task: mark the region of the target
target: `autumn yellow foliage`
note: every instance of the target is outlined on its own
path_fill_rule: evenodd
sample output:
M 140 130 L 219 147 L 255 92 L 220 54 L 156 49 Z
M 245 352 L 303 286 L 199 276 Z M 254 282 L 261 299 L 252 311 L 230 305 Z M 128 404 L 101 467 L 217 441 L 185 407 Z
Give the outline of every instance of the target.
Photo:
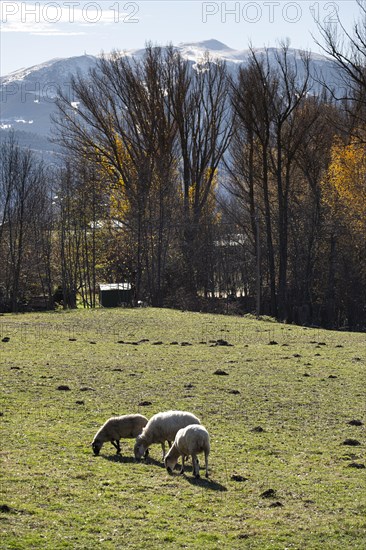
M 351 226 L 353 230 L 358 232 L 366 230 L 366 149 L 364 145 L 354 141 L 344 145 L 339 139 L 333 145 L 331 153 L 331 160 L 325 180 L 323 182 L 323 197 L 324 201 L 336 214 L 341 215 Z
M 126 193 L 126 186 L 122 176 L 116 167 L 110 161 L 106 156 L 104 156 L 99 158 L 99 164 L 101 172 L 109 183 L 110 214 L 113 219 L 124 221 L 131 209 L 131 206 Z M 124 166 L 125 171 L 131 174 L 135 172 L 131 159 L 119 136 L 115 135 L 115 155 L 118 159 L 119 165 Z

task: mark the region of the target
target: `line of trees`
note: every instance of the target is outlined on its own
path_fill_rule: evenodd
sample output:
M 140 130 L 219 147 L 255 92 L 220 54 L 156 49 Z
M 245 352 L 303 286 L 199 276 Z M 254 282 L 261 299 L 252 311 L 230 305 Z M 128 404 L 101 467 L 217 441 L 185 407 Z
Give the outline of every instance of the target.
M 23 294 L 26 286 L 30 294 L 36 288 L 40 289 L 44 296 L 51 296 L 52 290 L 51 267 L 50 263 L 51 251 L 51 223 L 52 217 L 51 204 L 48 198 L 47 180 L 44 165 L 35 160 L 31 151 L 21 149 L 14 138 L 14 134 L 10 134 L 9 138 L 0 145 L 0 255 L 1 259 L 0 284 L 0 305 L 2 310 L 6 309 L 16 311 L 21 307 Z
M 332 29 L 322 29 L 324 49 L 335 59 L 348 87 L 340 99 L 324 85 L 322 94 L 314 94 L 309 55 L 304 54 L 295 63 L 287 44 L 280 45 L 274 60 L 252 49 L 249 63 L 231 74 L 224 63 L 206 57 L 193 68 L 173 47 L 161 48 L 148 45 L 142 58 L 132 58 L 115 53 L 102 57 L 87 79 L 77 75 L 72 82 L 73 98 L 60 94 L 58 101 L 57 138 L 65 148 L 65 163 L 60 169 L 48 170 L 30 152 L 19 149 L 12 135 L 1 147 L 0 220 L 0 251 L 1 255 L 0 308 L 16 311 L 35 294 L 43 295 L 50 306 L 57 286 L 65 307 L 75 307 L 78 297 L 85 307 L 96 307 L 98 283 L 129 281 L 133 284 L 135 298 L 155 305 L 202 309 L 219 308 L 268 314 L 282 321 L 337 327 L 360 328 L 366 326 L 366 152 L 365 148 L 366 68 L 366 6 L 360 1 L 361 19 L 342 43 Z

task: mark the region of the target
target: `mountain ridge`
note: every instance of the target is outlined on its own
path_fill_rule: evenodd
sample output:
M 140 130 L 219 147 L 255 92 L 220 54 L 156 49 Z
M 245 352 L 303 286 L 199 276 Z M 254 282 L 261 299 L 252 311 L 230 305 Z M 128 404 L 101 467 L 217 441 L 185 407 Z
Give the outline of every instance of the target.
M 84 55 L 62 58 L 53 58 L 37 65 L 21 69 L 0 77 L 1 109 L 0 130 L 2 134 L 12 129 L 22 131 L 22 143 L 27 143 L 24 135 L 28 130 L 32 134 L 29 139 L 30 144 L 35 148 L 34 135 L 39 135 L 43 140 L 50 134 L 51 124 L 51 116 L 56 112 L 55 101 L 58 87 L 70 91 L 72 75 L 79 74 L 87 76 L 89 70 L 96 66 L 99 56 L 84 54 Z M 204 57 L 207 51 L 213 60 L 218 59 L 225 61 L 230 72 L 235 71 L 238 66 L 247 64 L 251 53 L 251 49 L 236 50 L 215 39 L 189 43 L 181 43 L 174 47 L 191 63 L 192 67 Z M 311 70 L 314 75 L 322 74 L 327 83 L 331 86 L 339 86 L 340 80 L 333 61 L 325 56 L 310 52 L 310 64 Z M 270 64 L 274 65 L 280 48 L 252 48 L 258 56 L 267 55 Z M 304 51 L 292 48 L 288 48 L 288 55 L 298 70 L 301 79 L 302 64 L 301 59 Z M 121 51 L 121 55 L 139 58 L 143 55 L 145 48 Z M 319 86 L 314 78 L 314 94 Z M 54 151 L 54 145 L 50 143 L 50 152 Z M 40 149 L 44 152 L 44 140 Z
M 183 42 L 174 47 L 185 57 L 189 50 L 195 53 L 196 57 L 203 56 L 205 52 L 211 53 L 213 58 L 223 59 L 228 62 L 246 61 L 251 52 L 251 48 L 238 49 L 234 49 L 215 39 L 204 40 L 204 41 L 189 43 Z M 14 81 L 20 81 L 27 77 L 54 67 L 55 64 L 60 64 L 71 63 L 73 66 L 78 59 L 82 70 L 82 65 L 96 62 L 100 55 L 84 54 L 81 55 L 62 58 L 57 57 L 32 66 L 18 69 L 0 77 L 0 85 L 2 86 Z M 312 52 L 309 52 L 312 60 L 327 63 L 333 63 L 332 59 L 324 55 Z M 146 48 L 137 48 L 139 49 L 119 50 L 122 55 L 135 56 L 143 53 Z M 259 54 L 267 52 L 272 55 L 276 52 L 280 51 L 280 48 L 272 47 L 264 48 L 253 48 L 253 51 Z M 288 51 L 291 55 L 305 53 L 305 50 L 293 48 L 289 48 Z

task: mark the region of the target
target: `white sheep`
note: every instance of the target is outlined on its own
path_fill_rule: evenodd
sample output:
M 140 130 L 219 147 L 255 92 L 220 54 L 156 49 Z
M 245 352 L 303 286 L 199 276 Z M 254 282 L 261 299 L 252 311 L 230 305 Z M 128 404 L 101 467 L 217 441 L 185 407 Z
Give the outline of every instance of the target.
M 183 411 L 167 411 L 158 413 L 152 417 L 144 428 L 141 434 L 137 436 L 134 451 L 136 459 L 141 459 L 143 455 L 147 456 L 150 445 L 157 443 L 161 443 L 163 455 L 163 460 L 165 455 L 165 441 L 168 441 L 169 447 L 173 441 L 178 430 L 192 424 L 200 424 L 200 420 L 196 416 L 191 413 Z
M 188 456 L 192 456 L 193 472 L 195 478 L 199 478 L 199 462 L 196 454 L 205 453 L 205 457 L 206 479 L 208 476 L 208 457 L 210 450 L 210 439 L 207 430 L 201 425 L 190 425 L 179 430 L 176 435 L 172 446 L 165 457 L 164 462 L 168 472 L 171 473 L 176 465 L 180 456 L 182 456 L 182 465 L 180 473 L 184 473 L 184 464 L 185 460 Z
M 107 420 L 103 426 L 99 429 L 94 438 L 92 444 L 93 451 L 95 456 L 98 455 L 104 443 L 110 441 L 117 450 L 117 454 L 121 454 L 121 450 L 119 442 L 121 438 L 136 438 L 142 431 L 148 422 L 148 419 L 144 416 L 140 414 L 131 414 L 129 415 L 125 415 L 113 417 Z

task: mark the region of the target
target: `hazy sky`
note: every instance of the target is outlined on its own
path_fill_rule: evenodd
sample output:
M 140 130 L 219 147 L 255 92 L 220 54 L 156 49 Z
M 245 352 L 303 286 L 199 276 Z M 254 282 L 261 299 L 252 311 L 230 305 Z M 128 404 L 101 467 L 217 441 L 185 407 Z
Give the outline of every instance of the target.
M 246 49 L 250 40 L 254 47 L 275 46 L 279 39 L 289 38 L 292 47 L 320 51 L 310 34 L 319 35 L 314 17 L 323 24 L 330 23 L 337 24 L 337 14 L 344 27 L 350 28 L 358 13 L 356 0 L 295 0 L 261 0 L 236 2 L 232 1 L 170 0 L 120 1 L 116 0 L 82 1 L 52 0 L 32 1 L 12 1 L 0 0 L 1 12 L 1 74 L 5 75 L 20 68 L 27 67 L 58 57 L 67 57 L 87 54 L 96 54 L 114 49 L 131 49 L 143 47 L 147 41 L 164 45 L 170 42 L 176 45 L 182 42 L 196 42 L 214 38 L 235 49 Z

